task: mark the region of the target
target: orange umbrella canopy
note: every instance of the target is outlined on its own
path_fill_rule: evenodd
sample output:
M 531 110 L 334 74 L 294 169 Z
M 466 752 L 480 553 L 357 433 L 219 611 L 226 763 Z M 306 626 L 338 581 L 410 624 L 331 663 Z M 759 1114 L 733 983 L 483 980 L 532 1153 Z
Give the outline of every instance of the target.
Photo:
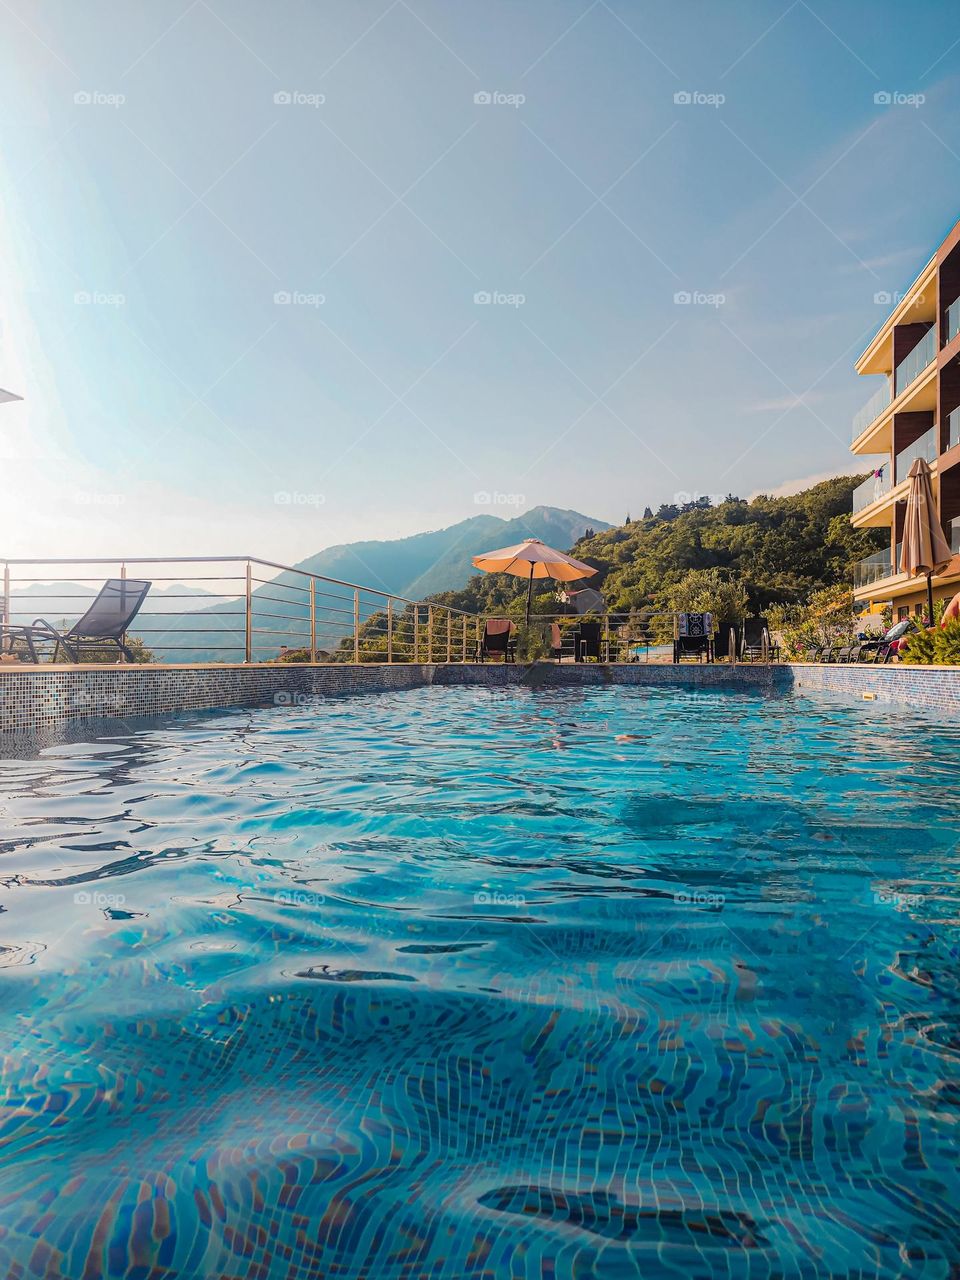
M 909 472 L 909 486 L 903 531 L 900 571 L 911 576 L 925 574 L 927 579 L 928 622 L 932 626 L 934 609 L 932 578 L 946 567 L 952 559 L 951 549 L 944 535 L 933 496 L 929 463 L 921 457 L 914 461 Z
M 573 581 L 595 574 L 596 569 L 548 546 L 538 539 L 532 538 L 513 546 L 480 554 L 472 558 L 474 566 L 484 572 L 491 573 L 504 572 L 526 579 L 535 578 L 539 579 L 550 578 L 560 581 Z
M 944 535 L 933 497 L 929 464 L 922 458 L 917 458 L 912 465 L 909 474 L 910 485 L 904 521 L 900 570 L 913 576 L 920 574 L 934 575 L 940 572 L 952 559 L 952 551 Z

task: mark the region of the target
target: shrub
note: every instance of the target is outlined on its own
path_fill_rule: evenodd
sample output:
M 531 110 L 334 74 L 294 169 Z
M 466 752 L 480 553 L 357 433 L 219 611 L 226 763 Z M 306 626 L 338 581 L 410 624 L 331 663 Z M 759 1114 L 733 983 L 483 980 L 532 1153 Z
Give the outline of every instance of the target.
M 902 663 L 917 665 L 929 665 L 939 662 L 936 653 L 939 633 L 933 629 L 923 629 L 908 636 L 905 643 L 901 645 L 898 654 Z
M 953 620 L 943 628 L 926 629 L 911 634 L 900 652 L 901 660 L 905 663 L 916 665 L 960 665 L 960 620 Z

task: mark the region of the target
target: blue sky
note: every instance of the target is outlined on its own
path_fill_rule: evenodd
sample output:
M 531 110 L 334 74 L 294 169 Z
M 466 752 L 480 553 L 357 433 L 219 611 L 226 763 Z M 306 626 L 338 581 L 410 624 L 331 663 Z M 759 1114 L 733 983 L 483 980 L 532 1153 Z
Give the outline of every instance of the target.
M 614 522 L 685 493 L 751 493 L 849 469 L 850 418 L 873 388 L 851 366 L 884 314 L 874 295 L 902 291 L 960 213 L 960 42 L 951 49 L 953 5 L 745 3 L 532 0 L 476 3 L 433 0 L 64 2 L 11 0 L 0 9 L 0 235 L 2 242 L 0 382 L 27 397 L 0 410 L 3 554 L 253 554 L 290 562 L 337 541 L 403 535 L 489 510 L 512 517 L 522 503 L 571 507 Z M 920 95 L 923 101 L 876 104 L 875 94 Z

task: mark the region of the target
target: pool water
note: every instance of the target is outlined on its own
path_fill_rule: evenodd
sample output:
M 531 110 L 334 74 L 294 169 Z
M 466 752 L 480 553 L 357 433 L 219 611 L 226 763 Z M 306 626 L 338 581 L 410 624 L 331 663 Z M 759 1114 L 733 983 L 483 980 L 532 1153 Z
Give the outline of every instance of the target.
M 581 690 L 430 689 L 134 724 L 0 763 L 0 1029 L 4 1100 L 0 1153 L 0 1276 L 143 1280 L 470 1277 L 954 1277 L 960 1274 L 960 981 L 957 964 L 960 731 L 907 712 L 827 696 L 623 687 Z

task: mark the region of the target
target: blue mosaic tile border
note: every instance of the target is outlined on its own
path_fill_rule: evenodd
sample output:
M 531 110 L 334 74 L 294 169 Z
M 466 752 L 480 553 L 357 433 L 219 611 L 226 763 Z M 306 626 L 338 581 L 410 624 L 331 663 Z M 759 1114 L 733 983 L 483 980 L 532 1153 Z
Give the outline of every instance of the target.
M 289 666 L 275 664 L 213 667 L 0 668 L 0 734 L 31 732 L 42 727 L 86 718 L 158 716 L 185 711 L 290 702 L 301 696 L 334 696 L 436 685 L 571 687 L 598 685 L 651 685 L 678 684 L 695 688 L 730 686 L 774 689 L 823 690 L 937 711 L 960 711 L 960 668 L 938 668 L 811 665 L 641 664 L 606 665 L 540 663 L 533 665 L 501 664 L 397 664 Z

